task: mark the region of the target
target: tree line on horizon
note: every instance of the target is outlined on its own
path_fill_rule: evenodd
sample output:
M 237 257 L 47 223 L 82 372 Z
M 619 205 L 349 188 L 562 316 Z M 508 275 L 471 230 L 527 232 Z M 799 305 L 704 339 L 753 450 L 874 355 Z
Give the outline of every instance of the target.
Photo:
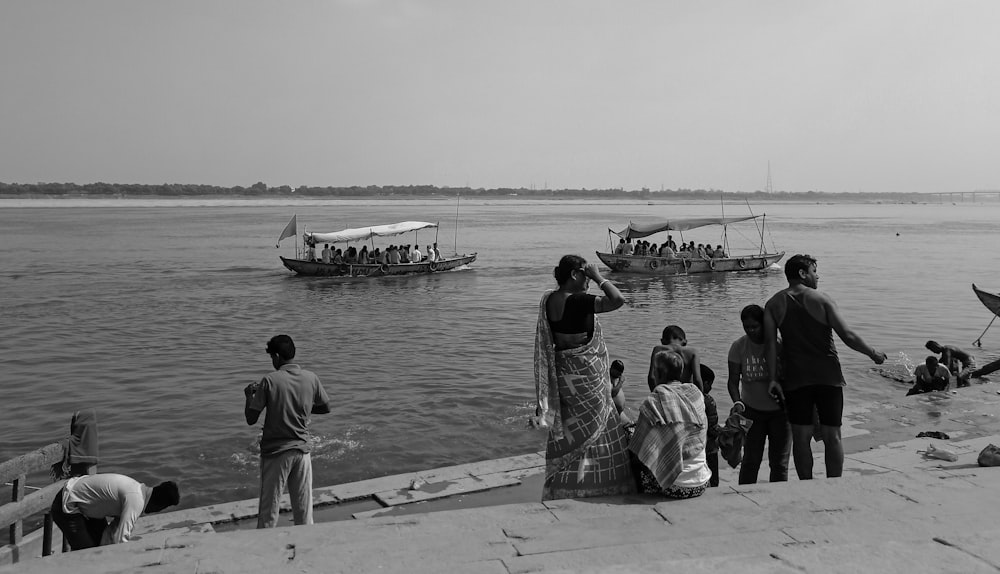
M 494 188 L 442 187 L 429 185 L 381 186 L 303 186 L 293 187 L 286 185 L 271 187 L 260 181 L 248 187 L 237 186 L 229 187 L 198 184 L 125 184 L 98 182 L 85 184 L 65 183 L 41 183 L 29 184 L 0 182 L 0 196 L 85 197 L 181 197 L 204 196 L 253 197 L 298 197 L 320 198 L 410 196 L 432 197 L 437 196 L 495 197 L 512 196 L 551 198 L 572 198 L 679 199 L 693 199 L 714 200 L 721 197 L 765 199 L 878 199 L 896 201 L 927 201 L 927 195 L 916 193 L 856 193 L 815 191 L 799 192 L 777 191 L 727 192 L 716 189 L 677 189 L 651 190 L 647 188 L 628 190 L 623 188 L 579 189 Z

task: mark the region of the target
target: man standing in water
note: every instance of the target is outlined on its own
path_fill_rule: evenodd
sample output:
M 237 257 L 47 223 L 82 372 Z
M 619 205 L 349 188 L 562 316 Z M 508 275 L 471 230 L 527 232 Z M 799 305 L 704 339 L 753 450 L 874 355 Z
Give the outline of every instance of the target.
M 765 307 L 764 328 L 770 392 L 784 402 L 792 430 L 792 447 L 795 469 L 800 480 L 812 479 L 813 458 L 810 441 L 813 435 L 813 412 L 818 412 L 825 449 L 826 477 L 842 476 L 844 456 L 840 429 L 843 410 L 843 389 L 845 383 L 832 334 L 836 333 L 848 347 L 869 357 L 878 365 L 886 361 L 886 355 L 870 346 L 845 324 L 832 298 L 818 291 L 817 261 L 808 255 L 796 254 L 785 263 L 785 274 L 790 286 L 770 298 Z M 780 330 L 784 378 L 778 383 L 777 343 Z
M 267 409 L 261 437 L 261 487 L 257 528 L 268 528 L 276 526 L 279 512 L 279 500 L 287 481 L 295 525 L 313 524 L 312 501 L 312 475 L 308 426 L 310 414 L 325 414 L 330 412 L 328 396 L 317 375 L 293 363 L 296 347 L 288 335 L 279 335 L 270 339 L 266 347 L 275 371 L 263 377 L 259 383 L 251 383 L 245 389 L 245 418 L 248 425 L 256 425 L 262 410 Z

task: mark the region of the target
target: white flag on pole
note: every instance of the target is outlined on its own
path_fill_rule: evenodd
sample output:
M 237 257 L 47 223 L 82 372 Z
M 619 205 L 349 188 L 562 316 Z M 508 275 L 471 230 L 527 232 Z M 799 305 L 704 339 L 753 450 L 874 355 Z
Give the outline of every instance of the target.
M 280 244 L 280 241 L 288 237 L 294 237 L 297 232 L 297 215 L 293 215 L 292 217 L 281 233 L 278 239 L 276 244 L 276 248 L 278 248 Z

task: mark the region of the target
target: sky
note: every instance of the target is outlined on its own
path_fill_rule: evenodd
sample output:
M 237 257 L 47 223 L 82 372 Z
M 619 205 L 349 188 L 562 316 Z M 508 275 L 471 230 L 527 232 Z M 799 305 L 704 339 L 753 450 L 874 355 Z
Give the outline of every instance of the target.
M 0 3 L 0 182 L 122 183 L 299 186 L 427 185 L 482 188 L 593 189 L 716 189 L 732 192 L 765 189 L 769 167 L 775 191 L 930 193 L 1000 189 L 1000 20 L 1000 1 L 868 0 L 558 1 L 536 0 L 266 0 L 6 0 Z

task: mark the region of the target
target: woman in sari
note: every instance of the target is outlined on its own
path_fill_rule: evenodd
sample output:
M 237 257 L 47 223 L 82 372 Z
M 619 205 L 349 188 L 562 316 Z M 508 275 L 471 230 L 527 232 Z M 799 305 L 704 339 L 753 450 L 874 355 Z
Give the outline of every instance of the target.
M 601 277 L 597 266 L 576 255 L 565 255 L 553 272 L 559 289 L 546 292 L 541 299 L 536 333 L 535 374 L 538 403 L 534 423 L 549 430 L 546 453 L 546 473 L 542 500 L 625 494 L 636 491 L 627 451 L 628 436 L 619 423 L 619 415 L 612 400 L 608 353 L 596 314 L 617 310 L 624 302 L 623 296 L 613 283 Z M 591 280 L 596 283 L 603 295 L 587 294 Z

